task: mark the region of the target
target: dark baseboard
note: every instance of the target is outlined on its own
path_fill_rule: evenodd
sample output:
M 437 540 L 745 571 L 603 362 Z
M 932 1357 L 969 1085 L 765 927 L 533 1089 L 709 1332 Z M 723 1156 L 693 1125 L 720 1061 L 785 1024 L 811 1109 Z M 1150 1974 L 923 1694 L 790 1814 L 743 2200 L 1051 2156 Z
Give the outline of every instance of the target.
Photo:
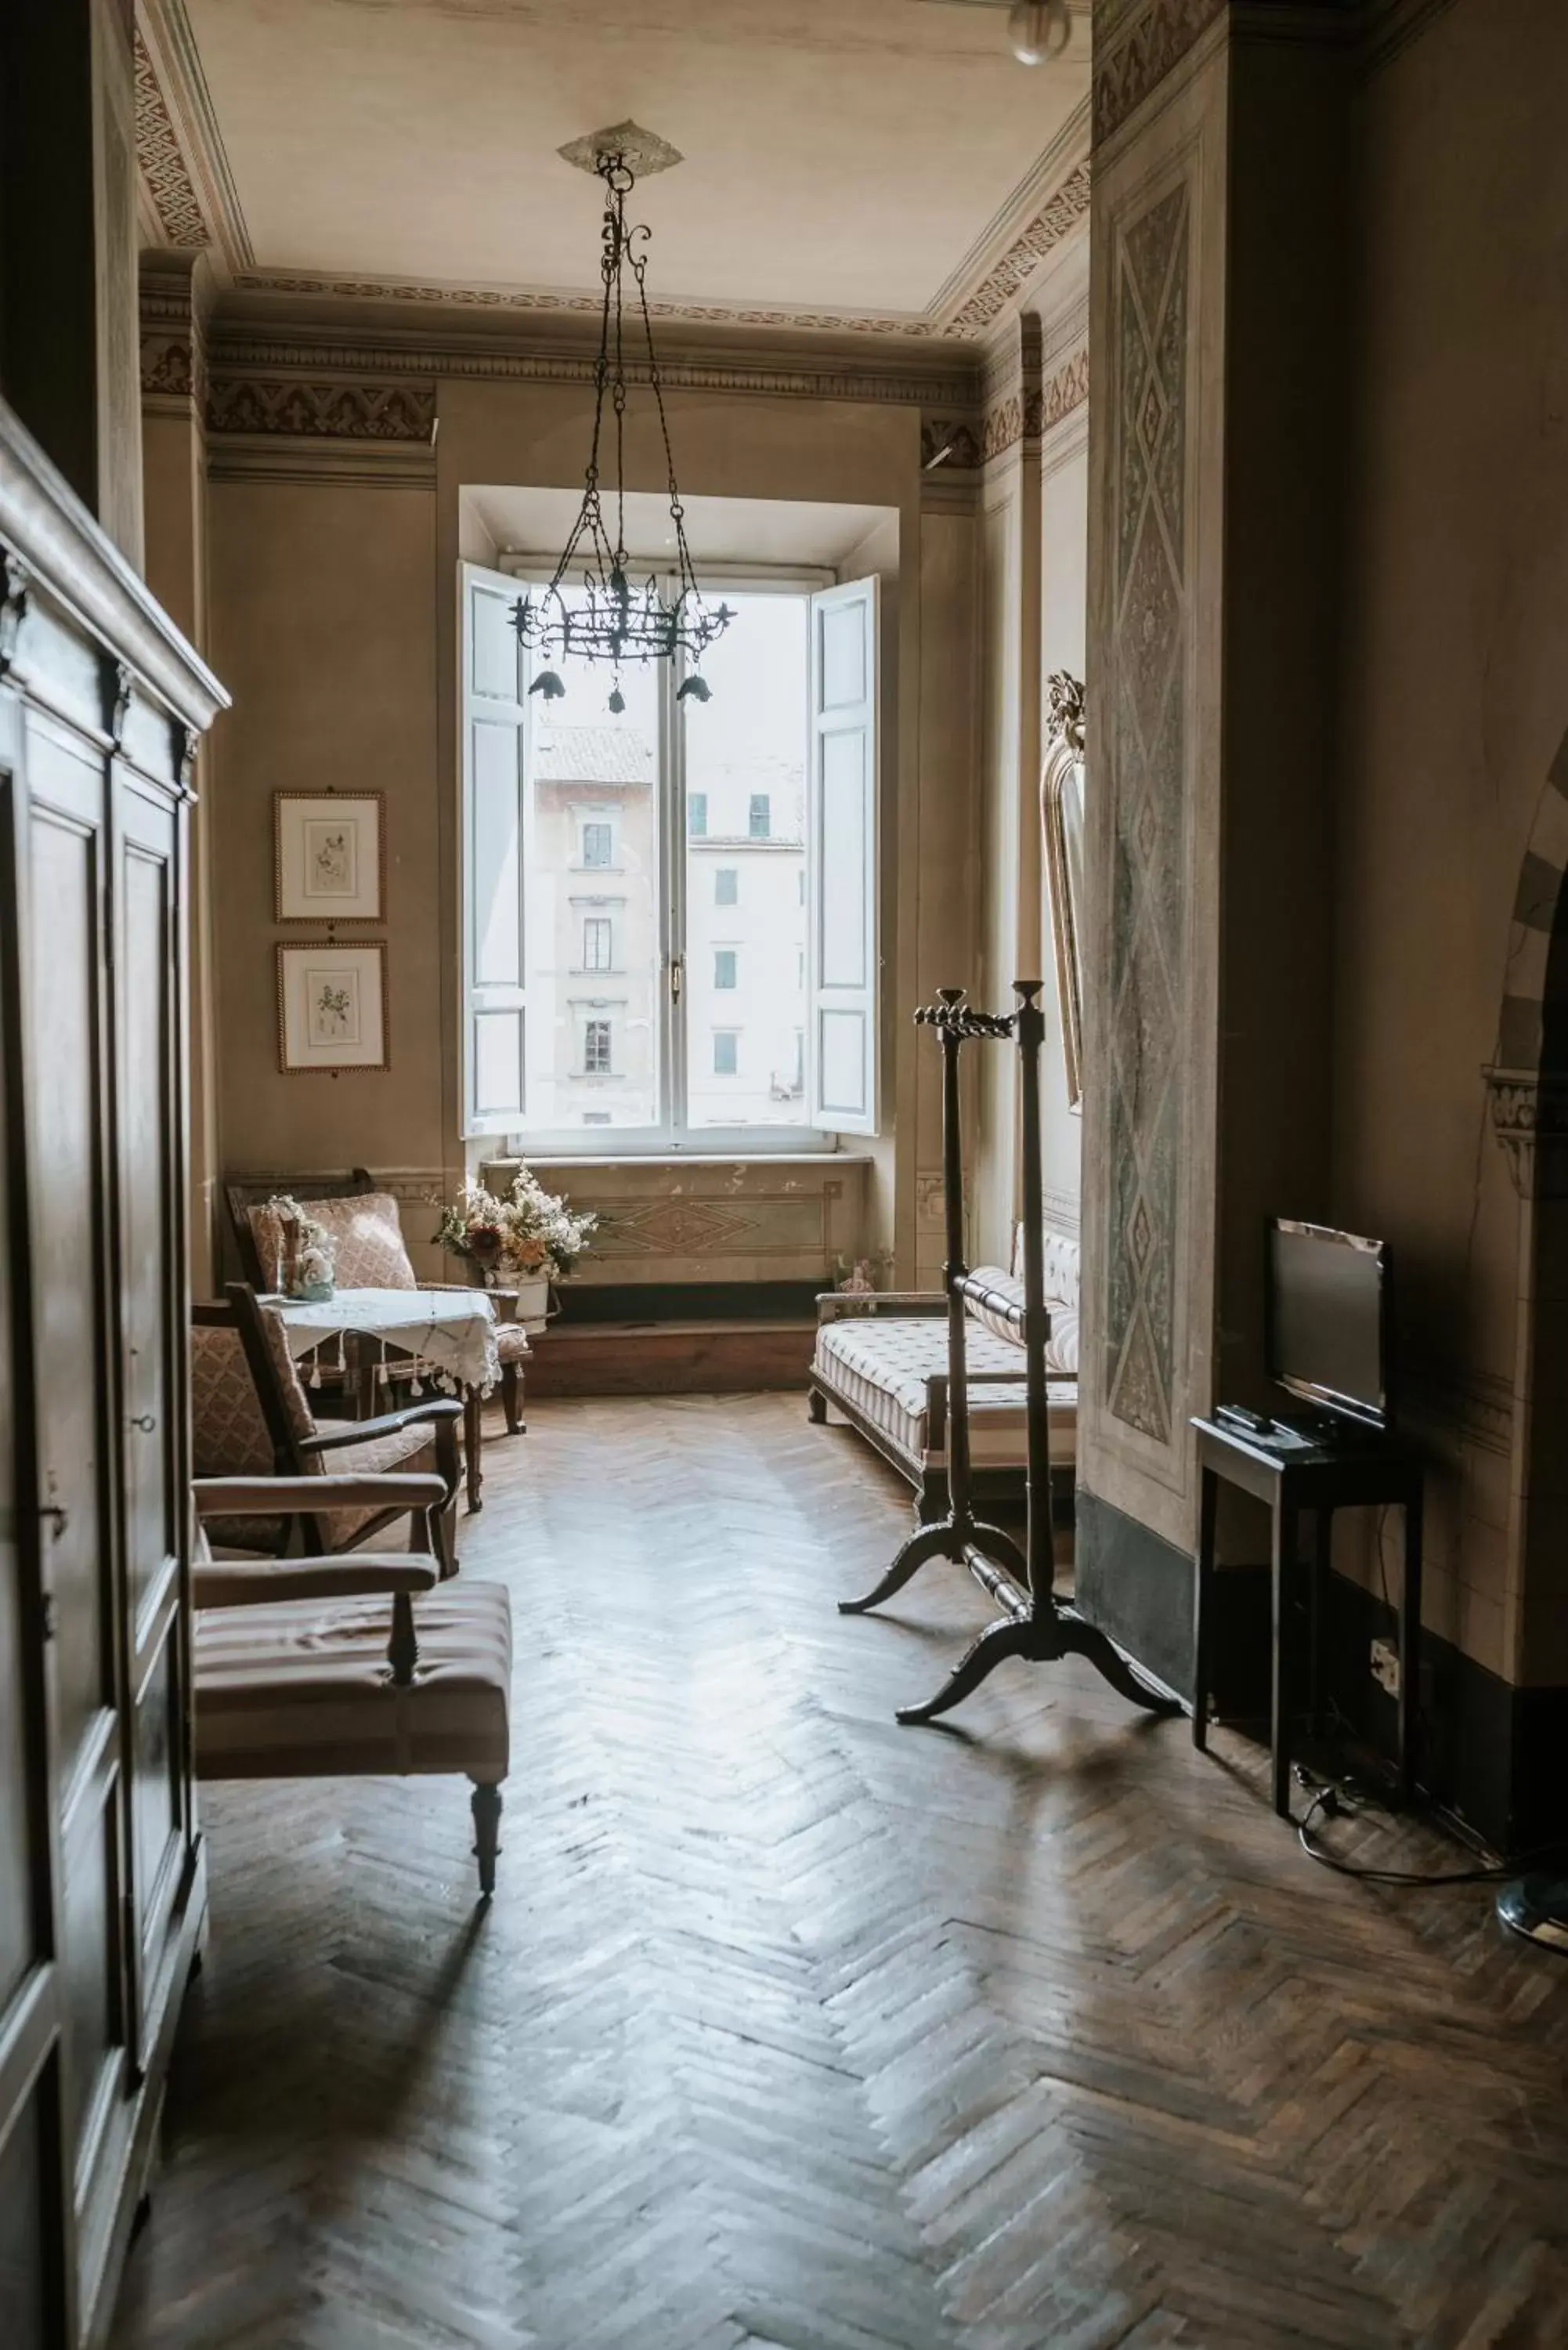
M 1080 1482 L 1077 1492 L 1075 1566 L 1075 1602 L 1081 1611 L 1166 1685 L 1191 1702 L 1193 1560 L 1160 1536 L 1085 1489 Z
M 668 1284 L 618 1284 L 575 1281 L 561 1284 L 556 1293 L 560 1307 L 559 1323 L 570 1325 L 612 1322 L 621 1325 L 741 1319 L 778 1320 L 807 1316 L 815 1322 L 816 1297 L 833 1286 L 826 1275 L 821 1281 L 722 1282 Z
M 1419 1778 L 1427 1794 L 1499 1853 L 1521 1853 L 1568 1836 L 1568 1688 L 1515 1689 L 1435 1633 L 1423 1636 L 1419 1705 Z M 1190 1700 L 1192 1560 L 1162 1538 L 1080 1486 L 1077 1498 L 1076 1590 L 1080 1609 L 1160 1679 Z M 1396 1752 L 1396 1707 L 1369 1672 L 1370 1643 L 1395 1636 L 1397 1618 L 1381 1596 L 1338 1575 L 1330 1575 L 1324 1621 L 1324 1689 L 1365 1749 L 1391 1762 Z M 1213 1695 L 1217 1711 L 1229 1718 L 1266 1724 L 1270 1639 L 1270 1575 L 1266 1565 L 1225 1568 L 1218 1578 Z M 1293 1645 L 1303 1661 L 1307 1644 L 1303 1638 Z

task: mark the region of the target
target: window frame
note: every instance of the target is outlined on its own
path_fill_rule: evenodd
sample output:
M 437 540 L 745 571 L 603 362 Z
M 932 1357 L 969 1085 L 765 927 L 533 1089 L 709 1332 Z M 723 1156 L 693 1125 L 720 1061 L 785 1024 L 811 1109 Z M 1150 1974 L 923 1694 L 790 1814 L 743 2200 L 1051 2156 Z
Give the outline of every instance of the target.
M 661 863 L 658 932 L 659 1123 L 633 1127 L 580 1127 L 513 1130 L 504 1137 L 506 1152 L 540 1161 L 577 1158 L 613 1159 L 823 1157 L 864 1146 L 862 1138 L 811 1123 L 691 1128 L 675 1123 L 675 1111 L 688 1101 L 691 1053 L 683 987 L 686 945 L 690 934 L 686 848 L 689 837 L 684 736 L 677 694 L 694 664 L 679 654 L 666 667 L 659 695 L 660 774 L 665 783 L 657 827 Z M 811 628 L 810 598 L 841 584 L 835 571 L 824 567 L 698 564 L 697 581 L 705 591 L 792 595 L 806 600 Z M 514 552 L 501 556 L 496 570 L 521 586 L 545 586 L 554 571 L 553 557 Z M 666 556 L 633 557 L 639 575 L 674 578 Z M 808 758 L 811 751 L 810 654 L 802 691 L 806 700 Z M 810 921 L 809 833 L 801 889 Z M 524 701 L 535 661 L 525 655 Z

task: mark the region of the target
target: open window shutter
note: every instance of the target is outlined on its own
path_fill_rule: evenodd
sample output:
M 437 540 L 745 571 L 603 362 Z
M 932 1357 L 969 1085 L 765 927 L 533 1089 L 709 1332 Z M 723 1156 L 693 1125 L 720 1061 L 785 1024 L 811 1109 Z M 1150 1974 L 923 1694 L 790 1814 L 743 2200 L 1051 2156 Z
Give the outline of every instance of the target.
M 504 576 L 465 564 L 462 567 L 462 679 L 464 953 L 464 1133 L 470 1137 L 506 1133 L 524 1125 L 526 1103 L 524 801 L 525 681 L 523 652 L 509 618 L 522 588 Z
M 809 813 L 812 1125 L 833 1131 L 868 1134 L 877 1130 L 877 580 L 874 577 L 817 593 L 812 598 L 812 728 Z

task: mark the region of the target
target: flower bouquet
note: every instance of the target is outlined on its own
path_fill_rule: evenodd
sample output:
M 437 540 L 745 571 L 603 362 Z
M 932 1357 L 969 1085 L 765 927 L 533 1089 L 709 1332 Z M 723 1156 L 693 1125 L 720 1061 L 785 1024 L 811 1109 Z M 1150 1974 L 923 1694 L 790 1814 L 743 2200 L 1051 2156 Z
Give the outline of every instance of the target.
M 463 1186 L 455 1201 L 445 1208 L 434 1240 L 450 1253 L 473 1263 L 487 1286 L 544 1284 L 569 1277 L 597 1222 L 592 1213 L 573 1214 L 563 1198 L 547 1192 L 527 1167 L 519 1168 L 508 1195 L 502 1199 L 477 1182 Z

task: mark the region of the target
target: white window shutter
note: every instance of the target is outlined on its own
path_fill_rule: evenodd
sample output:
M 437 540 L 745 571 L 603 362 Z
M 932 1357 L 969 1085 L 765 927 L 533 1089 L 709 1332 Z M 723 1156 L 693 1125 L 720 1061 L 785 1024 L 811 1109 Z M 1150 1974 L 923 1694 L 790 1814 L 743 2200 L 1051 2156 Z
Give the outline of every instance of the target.
M 525 1123 L 527 1060 L 524 822 L 525 667 L 510 614 L 523 591 L 518 581 L 465 563 L 461 567 L 462 756 L 463 844 L 463 1072 L 464 1134 L 472 1137 L 508 1133 Z
M 812 716 L 809 828 L 811 1124 L 825 1130 L 860 1134 L 877 1132 L 878 1098 L 877 580 L 873 577 L 816 593 L 812 599 L 811 691 Z

